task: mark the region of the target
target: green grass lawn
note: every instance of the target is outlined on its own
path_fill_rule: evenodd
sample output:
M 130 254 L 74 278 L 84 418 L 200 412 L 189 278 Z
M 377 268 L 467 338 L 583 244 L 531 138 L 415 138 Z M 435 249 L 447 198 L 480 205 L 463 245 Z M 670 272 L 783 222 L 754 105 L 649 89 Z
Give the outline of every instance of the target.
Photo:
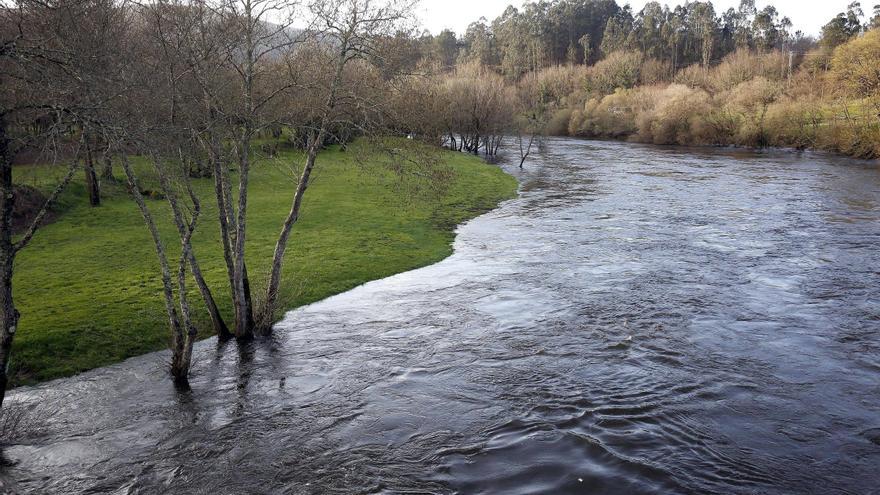
M 30 246 L 19 254 L 15 268 L 15 298 L 22 315 L 13 350 L 13 384 L 20 385 L 73 374 L 167 347 L 169 338 L 155 251 L 137 208 L 122 185 L 103 185 L 104 202 L 99 208 L 89 207 L 80 175 L 59 201 L 57 221 L 41 229 Z M 281 302 L 285 310 L 315 301 L 375 279 L 436 262 L 450 254 L 455 225 L 488 210 L 516 193 L 516 181 L 499 169 L 473 157 L 446 151 L 441 156 L 445 167 L 452 172 L 447 186 L 438 190 L 412 180 L 403 180 L 380 163 L 386 157 L 333 148 L 321 154 L 312 185 L 306 193 L 300 221 L 294 228 L 285 262 Z M 287 213 L 301 159 L 296 152 L 284 152 L 278 158 L 256 160 L 251 177 L 247 260 L 257 295 L 263 285 L 282 220 Z M 231 312 L 214 205 L 212 178 L 194 181 L 203 203 L 202 218 L 193 243 L 203 271 L 226 318 Z M 63 170 L 24 165 L 14 170 L 16 182 L 48 190 Z M 170 255 L 179 252 L 168 208 L 162 199 L 147 202 L 160 225 Z M 207 317 L 196 292 L 192 292 L 201 329 L 207 329 Z M 136 166 L 148 186 L 151 181 L 150 166 L 140 161 Z

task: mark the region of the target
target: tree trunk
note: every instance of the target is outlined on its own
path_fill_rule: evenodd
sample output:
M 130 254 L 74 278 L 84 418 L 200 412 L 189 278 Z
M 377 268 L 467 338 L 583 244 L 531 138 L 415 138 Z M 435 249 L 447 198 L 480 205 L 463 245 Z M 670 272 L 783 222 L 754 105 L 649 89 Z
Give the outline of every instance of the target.
M 176 194 L 159 162 L 154 157 L 154 163 L 160 182 L 161 186 L 171 208 L 175 224 L 181 239 L 189 238 L 193 235 L 201 209 L 200 201 L 191 187 L 188 178 L 184 177 L 186 188 L 193 206 L 192 220 L 188 226 L 185 221 Z M 230 333 L 217 307 L 211 291 L 203 277 L 189 239 L 187 243 L 182 251 L 185 260 L 189 265 L 194 279 L 202 297 L 212 322 L 212 326 L 216 334 L 222 338 L 228 338 Z M 182 293 L 181 298 L 185 297 Z
M 37 213 L 26 231 L 17 242 L 12 243 L 11 223 L 14 204 L 14 186 L 12 180 L 12 152 L 10 148 L 10 141 L 7 136 L 5 119 L 0 114 L 0 408 L 2 405 L 8 380 L 8 370 L 12 345 L 20 315 L 14 306 L 13 293 L 13 269 L 16 254 L 28 244 L 41 224 L 49 208 L 54 202 L 71 180 L 76 170 L 77 157 L 74 157 L 66 175 L 49 196 Z
M 518 136 L 519 147 L 521 159 L 518 167 L 522 170 L 524 163 L 530 154 L 534 141 L 536 135 L 531 134 L 527 145 L 524 149 L 523 144 L 522 135 Z
M 336 61 L 335 74 L 329 89 L 329 94 L 325 102 L 323 115 L 320 122 L 320 126 L 309 144 L 306 163 L 298 183 L 292 202 L 291 208 L 283 225 L 282 230 L 276 243 L 270 277 L 266 292 L 266 299 L 259 316 L 259 332 L 266 334 L 271 330 L 280 283 L 284 256 L 290 232 L 298 217 L 304 193 L 308 186 L 309 178 L 316 161 L 317 155 L 323 144 L 337 101 L 337 93 L 342 82 L 342 75 L 349 57 L 350 44 L 352 32 L 348 32 L 342 41 L 339 56 Z
M 232 252 L 232 235 L 230 225 L 230 220 L 232 216 L 227 199 L 228 195 L 228 173 L 224 168 L 222 159 L 220 153 L 220 148 L 219 139 L 212 134 L 210 138 L 211 159 L 214 170 L 214 180 L 216 200 L 217 201 L 219 222 L 224 259 L 227 267 L 227 273 L 231 288 L 233 284 L 234 270 Z
M 89 197 L 89 204 L 93 207 L 100 206 L 100 188 L 97 175 L 95 170 L 92 150 L 91 146 L 88 142 L 88 135 L 86 138 L 86 155 L 84 161 L 85 184 Z
M 175 304 L 171 275 L 171 271 L 158 229 L 140 192 L 136 177 L 128 161 L 127 156 L 123 154 L 121 163 L 130 187 L 131 194 L 147 226 L 154 244 L 160 266 L 166 312 L 169 319 L 169 325 L 172 335 L 172 375 L 177 382 L 180 378 L 181 369 L 179 367 L 182 358 L 180 354 L 184 351 L 183 343 L 184 338 L 180 320 Z
M 208 140 L 212 163 L 219 222 L 224 259 L 226 265 L 234 312 L 234 332 L 229 332 L 228 326 L 224 335 L 233 335 L 239 338 L 246 338 L 253 329 L 253 310 L 251 300 L 250 287 L 246 265 L 241 258 L 241 271 L 237 269 L 235 252 L 237 246 L 238 228 L 232 205 L 229 174 L 222 160 L 219 138 L 212 133 Z
M 222 339 L 229 339 L 232 335 L 221 314 L 217 306 L 213 295 L 202 274 L 198 263 L 192 250 L 190 250 L 188 258 L 190 269 L 204 301 L 212 322 L 212 326 L 215 333 Z
M 14 255 L 8 243 L 3 240 L 0 249 L 0 283 L 0 407 L 2 407 L 8 382 L 8 369 L 12 346 L 19 318 L 19 314 L 13 303 L 12 279 Z
M 182 253 L 179 261 L 177 278 L 179 303 L 184 332 L 174 332 L 173 355 L 171 372 L 177 385 L 188 387 L 188 376 L 192 360 L 192 354 L 194 342 L 197 336 L 197 330 L 192 322 L 190 309 L 186 292 L 186 275 L 188 260 L 193 260 L 191 240 L 195 227 L 198 213 L 194 212 L 192 221 L 181 238 Z
M 14 193 L 12 179 L 12 161 L 9 138 L 7 137 L 5 120 L 0 114 L 0 408 L 2 406 L 8 381 L 8 367 L 11 354 L 11 349 L 17 326 L 19 314 L 13 303 L 13 267 L 15 252 L 12 242 L 11 225 L 14 200 Z
M 232 292 L 235 314 L 234 335 L 240 339 L 247 339 L 253 335 L 254 321 L 252 304 L 245 260 L 246 221 L 250 159 L 250 129 L 245 129 L 240 145 L 239 154 L 239 194 L 233 250 L 233 281 Z
M 115 181 L 113 174 L 113 168 L 112 157 L 109 149 L 105 149 L 102 156 L 103 164 L 102 170 L 100 176 L 101 179 L 111 181 Z
M 293 226 L 298 219 L 303 197 L 308 185 L 311 173 L 314 167 L 319 149 L 325 132 L 322 128 L 309 147 L 306 163 L 298 183 L 294 197 L 292 201 L 291 208 L 283 224 L 281 232 L 275 246 L 270 276 L 265 295 L 265 304 L 261 311 L 258 327 L 259 331 L 264 334 L 269 333 L 276 308 L 278 292 L 281 280 L 283 261 L 289 236 Z

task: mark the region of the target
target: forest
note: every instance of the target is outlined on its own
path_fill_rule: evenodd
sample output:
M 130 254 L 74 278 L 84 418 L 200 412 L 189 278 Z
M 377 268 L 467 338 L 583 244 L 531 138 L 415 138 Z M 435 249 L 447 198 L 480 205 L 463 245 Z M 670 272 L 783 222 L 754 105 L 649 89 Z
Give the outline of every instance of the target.
M 20 313 L 12 293 L 16 263 L 55 214 L 56 205 L 70 187 L 80 187 L 91 208 L 99 208 L 109 191 L 124 191 L 149 235 L 172 353 L 169 369 L 175 381 L 186 384 L 195 340 L 208 334 L 243 340 L 266 334 L 291 301 L 278 297 L 299 281 L 284 279 L 285 258 L 315 174 L 332 149 L 357 159 L 361 149 L 381 171 L 362 166 L 362 171 L 417 190 L 441 190 L 454 179 L 438 154 L 441 147 L 493 158 L 506 147 L 519 155 L 520 168 L 544 135 L 623 139 L 658 144 L 812 148 L 864 158 L 880 157 L 880 5 L 867 13 L 857 1 L 826 24 L 818 40 L 794 30 L 791 21 L 771 6 L 758 10 L 753 0 L 743 0 L 739 8 L 717 13 L 711 2 L 691 2 L 673 8 L 651 1 L 639 13 L 612 0 L 553 0 L 507 8 L 498 19 L 474 21 L 463 35 L 422 33 L 413 21 L 411 1 L 336 0 L 301 3 L 287 0 L 166 0 L 144 3 L 110 0 L 15 0 L 2 3 L 0 18 L 0 334 L 0 390 L 5 391 Z M 266 158 L 282 162 L 286 172 L 273 178 L 286 205 L 270 240 L 262 239 L 259 276 L 251 269 L 251 195 Z M 216 230 L 222 257 L 206 269 L 193 244 L 203 230 Z M 36 192 L 14 180 L 14 170 L 43 166 L 57 182 Z M 29 195 L 31 205 L 24 216 L 16 212 Z

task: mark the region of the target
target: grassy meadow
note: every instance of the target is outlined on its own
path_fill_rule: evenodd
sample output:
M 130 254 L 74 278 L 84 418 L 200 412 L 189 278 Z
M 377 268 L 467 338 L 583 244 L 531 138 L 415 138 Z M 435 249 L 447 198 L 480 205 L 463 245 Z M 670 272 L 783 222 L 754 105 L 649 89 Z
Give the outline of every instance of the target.
M 169 338 L 155 251 L 145 226 L 122 181 L 122 169 L 117 166 L 114 172 L 119 183 L 102 183 L 102 206 L 89 207 L 81 171 L 56 206 L 57 220 L 39 230 L 32 244 L 19 255 L 15 268 L 15 296 L 21 319 L 12 357 L 13 384 L 21 385 L 69 375 L 167 347 Z M 446 151 L 439 155 L 447 179 L 443 188 L 421 186 L 376 163 L 387 158 L 361 150 L 330 148 L 321 155 L 298 222 L 294 229 L 285 261 L 281 306 L 288 309 L 307 304 L 373 280 L 436 262 L 450 254 L 456 224 L 487 211 L 516 193 L 514 178 L 474 157 Z M 258 159 L 252 169 L 248 220 L 247 259 L 256 297 L 260 293 L 280 226 L 287 211 L 302 160 L 298 152 L 286 151 L 274 158 Z M 231 314 L 211 178 L 193 180 L 203 203 L 202 216 L 194 238 L 195 253 L 225 317 Z M 16 183 L 49 190 L 64 167 L 21 166 L 14 169 Z M 147 202 L 159 222 L 170 256 L 180 251 L 166 201 L 155 199 Z M 207 317 L 191 279 L 190 287 L 201 337 L 209 337 Z M 142 161 L 135 164 L 146 190 L 151 182 L 150 167 Z

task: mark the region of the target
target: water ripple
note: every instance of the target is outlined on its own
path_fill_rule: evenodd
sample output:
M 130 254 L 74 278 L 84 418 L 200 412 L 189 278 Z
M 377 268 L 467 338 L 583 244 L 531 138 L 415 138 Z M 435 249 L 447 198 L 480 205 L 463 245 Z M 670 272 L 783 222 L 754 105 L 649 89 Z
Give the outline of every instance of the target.
M 143 356 L 109 368 L 11 393 L 10 403 L 44 419 L 42 426 L 5 448 L 0 491 L 44 493 L 110 493 L 473 494 L 587 493 L 876 494 L 880 439 L 880 175 L 876 165 L 814 153 L 689 150 L 614 143 L 554 140 L 521 171 L 511 167 L 522 183 L 520 198 L 460 228 L 453 256 L 437 265 L 378 281 L 286 315 L 273 338 L 241 346 L 207 341 L 198 345 L 192 393 L 176 394 L 164 376 L 165 353 Z

